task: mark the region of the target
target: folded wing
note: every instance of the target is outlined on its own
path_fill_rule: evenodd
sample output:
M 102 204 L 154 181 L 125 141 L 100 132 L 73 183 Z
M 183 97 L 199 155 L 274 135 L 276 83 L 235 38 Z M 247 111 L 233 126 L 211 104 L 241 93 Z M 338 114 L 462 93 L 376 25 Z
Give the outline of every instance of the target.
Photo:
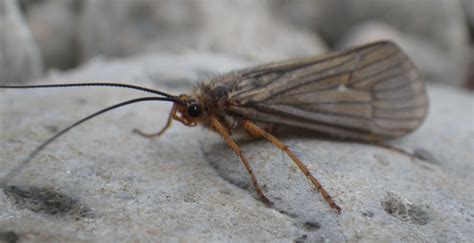
M 327 56 L 277 63 L 244 70 L 233 74 L 234 79 L 229 96 L 232 104 L 229 108 L 230 112 L 251 120 L 304 128 L 340 137 L 369 140 L 398 137 L 411 132 L 419 126 L 427 115 L 428 103 L 424 84 L 419 78 L 417 70 L 409 58 L 391 41 L 381 41 Z

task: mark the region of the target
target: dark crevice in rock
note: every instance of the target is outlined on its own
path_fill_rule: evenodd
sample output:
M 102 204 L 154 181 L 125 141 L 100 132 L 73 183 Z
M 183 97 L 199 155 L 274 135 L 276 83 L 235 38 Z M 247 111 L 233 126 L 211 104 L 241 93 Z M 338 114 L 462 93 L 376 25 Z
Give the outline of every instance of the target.
M 18 242 L 19 238 L 20 238 L 19 235 L 12 231 L 0 231 L 0 242 L 10 243 L 14 243 Z
M 85 218 L 92 218 L 95 216 L 90 208 L 86 205 L 75 199 L 61 193 L 54 189 L 46 188 L 42 188 L 31 186 L 25 187 L 13 186 L 9 186 L 2 189 L 4 193 L 18 208 L 24 209 L 28 209 L 36 213 L 61 217 L 64 216 L 71 216 L 76 219 Z
M 305 222 L 303 225 L 304 228 L 309 231 L 315 231 L 321 228 L 321 224 L 317 222 Z

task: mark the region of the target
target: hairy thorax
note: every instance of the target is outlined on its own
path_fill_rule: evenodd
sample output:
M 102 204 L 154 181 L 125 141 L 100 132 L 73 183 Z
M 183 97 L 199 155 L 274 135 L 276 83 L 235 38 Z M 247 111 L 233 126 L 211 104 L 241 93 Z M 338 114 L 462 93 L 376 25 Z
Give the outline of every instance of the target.
M 214 86 L 214 82 L 209 82 L 206 84 L 201 84 L 196 87 L 193 91 L 191 98 L 199 102 L 203 108 L 203 114 L 199 117 L 197 122 L 201 125 L 208 128 L 212 128 L 210 125 L 210 117 L 212 116 L 217 118 L 227 129 L 229 133 L 241 126 L 241 118 L 229 113 L 229 108 L 233 103 L 229 97 L 229 88 L 226 84 Z

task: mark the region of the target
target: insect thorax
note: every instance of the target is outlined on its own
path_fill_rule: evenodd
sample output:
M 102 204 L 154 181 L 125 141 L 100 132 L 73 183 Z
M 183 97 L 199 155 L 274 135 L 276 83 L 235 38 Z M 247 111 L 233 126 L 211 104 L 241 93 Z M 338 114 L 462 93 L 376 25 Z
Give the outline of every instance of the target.
M 208 120 L 209 116 L 213 116 L 217 118 L 230 130 L 232 130 L 239 126 L 239 118 L 229 113 L 227 110 L 230 101 L 229 98 L 229 89 L 227 85 L 220 83 L 211 81 L 204 84 L 201 84 L 194 89 L 192 97 L 199 101 L 204 108 L 205 113 L 203 118 L 199 123 L 205 127 L 209 127 Z

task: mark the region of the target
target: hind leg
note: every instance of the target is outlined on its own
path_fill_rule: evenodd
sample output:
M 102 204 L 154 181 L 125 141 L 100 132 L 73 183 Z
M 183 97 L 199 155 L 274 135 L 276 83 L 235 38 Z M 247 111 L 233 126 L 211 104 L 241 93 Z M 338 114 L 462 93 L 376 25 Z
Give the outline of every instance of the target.
M 300 170 L 311 182 L 320 193 L 331 208 L 335 209 L 338 214 L 341 212 L 341 208 L 335 203 L 331 197 L 327 192 L 322 186 L 320 182 L 314 177 L 306 166 L 285 144 L 269 133 L 255 124 L 247 120 L 246 119 L 243 123 L 244 128 L 250 133 L 254 134 L 256 136 L 262 137 L 269 141 L 274 145 L 286 153 L 293 161 Z

